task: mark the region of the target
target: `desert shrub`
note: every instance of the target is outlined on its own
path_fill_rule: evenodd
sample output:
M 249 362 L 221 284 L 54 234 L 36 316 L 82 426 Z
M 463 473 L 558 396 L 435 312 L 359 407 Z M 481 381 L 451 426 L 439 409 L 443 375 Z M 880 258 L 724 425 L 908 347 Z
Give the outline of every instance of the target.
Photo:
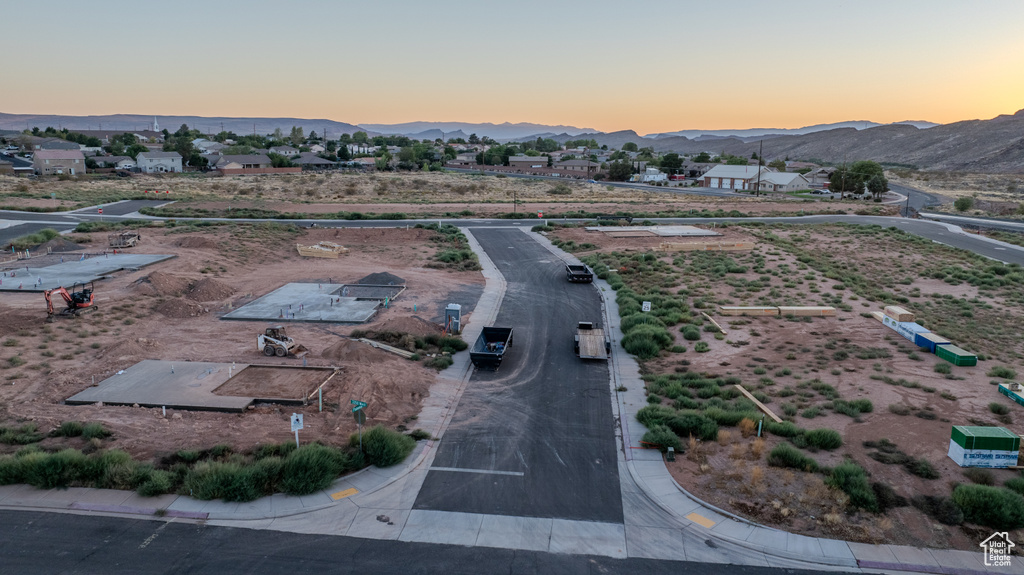
M 643 443 L 656 447 L 663 452 L 667 451 L 668 447 L 672 447 L 676 452 L 680 452 L 681 446 L 678 435 L 668 427 L 664 425 L 657 425 L 645 433 L 642 439 Z
M 973 197 L 967 196 L 962 197 L 958 198 L 954 201 L 954 208 L 958 211 L 965 212 L 971 209 L 974 205 L 974 201 Z
M 12 445 L 26 445 L 38 442 L 42 440 L 44 436 L 39 432 L 35 423 L 27 423 L 15 428 L 8 428 L 0 427 L 0 443 Z
M 936 373 L 943 374 L 950 374 L 952 370 L 950 365 L 946 363 L 936 363 L 933 369 Z
M 994 414 L 999 415 L 1005 415 L 1009 413 L 1009 407 L 1003 404 L 995 402 L 991 402 L 988 407 L 990 411 Z
M 638 410 L 636 417 L 639 422 L 650 429 L 658 425 L 666 424 L 668 420 L 675 416 L 677 411 L 669 406 L 661 405 L 649 405 Z
M 891 413 L 902 416 L 909 415 L 911 411 L 909 407 L 902 404 L 889 404 L 888 409 Z
M 659 327 L 665 327 L 664 322 L 656 316 L 649 313 L 638 312 L 622 318 L 620 325 L 623 334 L 628 333 L 634 328 L 641 325 L 651 325 Z
M 765 430 L 769 433 L 783 437 L 791 438 L 802 434 L 803 430 L 791 422 L 787 422 L 777 423 L 773 421 L 766 421 Z
M 702 353 L 710 351 L 710 345 L 706 342 L 702 341 L 698 341 L 694 346 L 694 351 L 699 352 L 697 353 Z
M 1024 476 L 1008 479 L 1004 484 L 1005 487 L 1021 495 L 1024 495 Z M 0 479 L 0 483 L 2 483 L 2 479 Z
M 652 393 L 648 395 L 646 401 L 650 404 L 660 404 L 662 400 L 661 396 Z
M 415 440 L 394 430 L 379 425 L 371 428 L 363 434 L 363 452 L 368 463 L 382 467 L 387 467 L 401 462 L 411 453 L 415 446 Z
M 839 433 L 835 430 L 824 428 L 805 431 L 804 436 L 808 445 L 816 448 L 828 450 L 834 450 L 842 445 L 842 439 Z
M 718 431 L 718 423 L 711 419 L 698 414 L 684 413 L 679 413 L 667 421 L 666 425 L 679 436 L 683 437 L 687 437 L 691 435 L 701 440 L 710 441 L 717 439 Z
M 914 497 L 910 500 L 912 505 L 934 519 L 946 525 L 960 525 L 964 520 L 964 514 L 952 498 L 941 496 L 931 496 L 923 495 Z
M 12 455 L 0 455 L 0 485 L 7 485 L 20 483 L 24 482 L 23 465 L 21 459 Z
M 769 453 L 767 461 L 770 466 L 778 467 L 793 468 L 810 472 L 817 471 L 818 465 L 814 459 L 806 455 L 795 447 L 787 443 L 780 443 Z
M 878 504 L 879 511 L 884 512 L 890 509 L 908 506 L 909 502 L 906 498 L 896 493 L 894 489 L 887 484 L 879 482 L 873 482 L 871 486 Z
M 432 438 L 431 433 L 421 429 L 417 429 L 412 431 L 408 434 L 412 439 L 416 441 L 423 440 L 428 440 Z
M 66 487 L 81 476 L 86 466 L 87 457 L 79 451 L 74 449 L 67 449 L 51 454 L 36 451 L 22 457 L 24 482 L 41 489 L 50 489 L 62 487 Z
M 185 476 L 182 488 L 183 492 L 199 500 L 228 499 L 235 501 L 246 500 L 238 497 L 247 493 L 246 486 L 240 484 L 236 485 L 242 474 L 242 468 L 239 464 L 231 462 L 203 461 L 193 466 Z
M 696 341 L 701 339 L 701 335 L 700 331 L 698 327 L 691 324 L 687 324 L 680 330 L 685 340 L 692 341 Z
M 52 432 L 52 435 L 56 437 L 77 437 L 83 435 L 83 424 L 76 421 L 69 421 L 65 422 L 62 422 L 60 426 Z
M 952 496 L 953 500 L 963 513 L 965 521 L 1000 530 L 1007 530 L 1016 529 L 1024 526 L 1024 497 L 1008 489 L 982 485 L 960 484 L 954 490 Z
M 346 469 L 350 462 L 347 454 L 338 449 L 314 443 L 299 447 L 285 458 L 281 467 L 281 477 L 279 485 L 280 490 L 291 495 L 306 495 L 324 489 Z M 416 443 L 410 438 L 404 438 L 412 443 Z
M 146 480 L 139 485 L 136 491 L 140 496 L 147 497 L 153 497 L 168 493 L 173 489 L 174 483 L 174 475 L 168 471 L 158 470 L 154 470 Z
M 91 439 L 95 438 L 99 439 L 103 439 L 110 436 L 112 433 L 105 429 L 102 423 L 94 422 L 83 425 L 82 433 L 82 437 L 86 439 Z
M 1017 374 L 1014 369 L 1004 366 L 994 366 L 987 372 L 987 376 L 991 377 L 1011 380 L 1015 379 Z
M 841 490 L 849 496 L 850 500 L 849 504 L 854 507 L 874 512 L 879 510 L 878 502 L 874 491 L 868 483 L 866 471 L 858 465 L 850 461 L 846 461 L 833 468 L 826 481 L 827 485 Z
M 664 328 L 653 325 L 638 325 L 622 338 L 622 346 L 628 352 L 642 359 L 648 359 L 657 355 L 660 351 L 673 343 L 673 338 Z
M 454 360 L 449 356 L 442 355 L 429 358 L 424 362 L 425 367 L 441 370 L 445 369 L 453 364 Z
M 201 456 L 200 452 L 193 450 L 179 450 L 176 454 L 177 459 L 183 462 L 188 463 L 193 463 L 199 460 Z
M 981 485 L 991 486 L 995 484 L 995 478 L 991 471 L 991 470 L 980 468 L 968 468 L 963 471 L 963 475 L 968 478 L 972 482 Z
M 938 479 L 941 475 L 928 460 L 921 458 L 913 459 L 904 463 L 904 467 L 909 473 L 922 478 L 931 480 Z

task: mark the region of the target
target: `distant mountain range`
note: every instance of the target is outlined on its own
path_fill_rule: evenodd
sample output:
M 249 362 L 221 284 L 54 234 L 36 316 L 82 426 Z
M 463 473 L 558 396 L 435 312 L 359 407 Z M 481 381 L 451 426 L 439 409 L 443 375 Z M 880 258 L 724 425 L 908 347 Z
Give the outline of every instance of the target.
M 485 123 L 437 122 L 412 122 L 399 124 L 360 124 L 366 129 L 385 134 L 405 135 L 411 137 L 428 132 L 440 138 L 443 131 L 445 139 L 453 139 L 457 137 L 465 137 L 474 133 L 481 137 L 486 136 L 498 141 L 509 141 L 527 137 L 536 138 L 538 134 L 547 133 L 556 133 L 577 134 L 596 131 L 590 128 L 579 128 L 571 126 L 555 126 L 527 123 L 505 123 L 499 124 Z M 456 131 L 463 133 L 463 136 L 453 136 Z
M 329 138 L 337 138 L 343 133 L 352 133 L 363 129 L 351 124 L 324 119 L 209 117 L 196 116 L 134 115 L 126 114 L 91 116 L 75 116 L 32 114 L 12 114 L 0 113 L 0 129 L 20 131 L 34 127 L 44 129 L 48 126 L 73 130 L 136 130 L 152 129 L 155 118 L 160 129 L 167 129 L 173 133 L 183 124 L 206 133 L 215 134 L 223 130 L 240 134 L 268 134 L 279 128 L 287 135 L 293 126 L 301 127 L 307 135 L 312 131 L 321 134 L 325 129 Z
M 370 134 L 401 134 L 415 139 L 466 138 L 473 133 L 506 142 L 551 138 L 561 143 L 576 139 L 595 139 L 598 144 L 617 149 L 629 141 L 659 152 L 730 154 L 748 157 L 762 146 L 765 159 L 788 159 L 837 163 L 868 159 L 892 165 L 914 166 L 921 169 L 984 172 L 1024 173 L 1024 109 L 1012 115 L 1003 115 L 987 120 L 971 120 L 942 125 L 918 121 L 881 124 L 865 121 L 815 125 L 796 129 L 686 130 L 642 136 L 631 130 L 606 133 L 569 126 L 553 126 L 537 124 L 483 124 L 448 122 L 416 122 L 401 124 L 365 124 L 360 126 L 336 121 L 292 118 L 231 118 L 184 116 L 156 116 L 160 127 L 175 131 L 182 123 L 211 134 L 225 129 L 240 134 L 251 133 L 268 134 L 279 128 L 287 134 L 293 126 L 301 126 L 306 133 L 327 131 L 330 138 L 362 130 Z M 0 114 L 0 130 L 22 130 L 33 127 L 64 127 L 74 130 L 97 129 L 138 130 L 152 127 L 153 117 L 140 115 L 78 116 Z
M 853 128 L 858 130 L 882 126 L 883 124 L 867 121 L 848 121 L 828 124 L 820 124 L 798 128 L 788 129 L 761 128 L 730 130 L 686 130 L 646 135 L 645 138 L 685 137 L 691 139 L 710 139 L 714 137 L 734 137 L 746 140 L 765 136 L 788 135 L 800 135 L 842 128 Z M 909 125 L 922 129 L 933 127 L 940 124 L 923 121 L 905 121 L 889 124 Z

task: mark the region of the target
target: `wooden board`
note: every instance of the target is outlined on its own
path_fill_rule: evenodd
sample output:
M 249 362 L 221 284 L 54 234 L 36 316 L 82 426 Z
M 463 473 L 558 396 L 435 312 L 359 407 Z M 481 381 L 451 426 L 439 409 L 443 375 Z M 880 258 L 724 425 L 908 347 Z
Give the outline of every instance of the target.
M 820 317 L 831 317 L 835 315 L 835 308 L 828 306 L 779 306 L 779 314 L 783 316 L 789 315 L 801 317 L 803 316 Z
M 578 332 L 579 340 L 579 357 L 586 359 L 607 359 L 608 356 L 605 345 L 605 338 L 602 329 L 592 329 Z
M 779 312 L 777 307 L 758 307 L 736 306 L 719 306 L 719 313 L 724 316 L 778 316 Z
M 751 394 L 740 384 L 736 384 L 735 387 L 739 390 L 769 417 L 778 423 L 782 423 L 782 419 L 775 414 L 768 408 Z
M 890 305 L 884 308 L 884 313 L 890 317 L 900 322 L 915 322 L 915 314 L 899 306 Z

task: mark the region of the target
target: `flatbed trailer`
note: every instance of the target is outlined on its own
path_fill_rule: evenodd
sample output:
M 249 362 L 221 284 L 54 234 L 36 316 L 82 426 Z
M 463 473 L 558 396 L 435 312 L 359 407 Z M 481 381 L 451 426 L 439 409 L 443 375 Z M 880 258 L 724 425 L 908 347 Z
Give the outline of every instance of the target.
M 577 356 L 583 359 L 600 359 L 607 360 L 609 356 L 611 345 L 609 337 L 602 328 L 594 327 L 593 322 L 579 322 L 574 339 L 574 350 Z

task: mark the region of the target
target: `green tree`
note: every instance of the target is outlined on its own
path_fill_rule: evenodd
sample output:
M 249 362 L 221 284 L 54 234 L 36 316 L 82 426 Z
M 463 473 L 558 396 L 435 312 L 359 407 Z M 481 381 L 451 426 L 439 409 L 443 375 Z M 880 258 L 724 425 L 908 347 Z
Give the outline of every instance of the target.
M 363 131 L 356 131 L 352 136 L 352 142 L 356 144 L 363 145 L 368 144 L 369 140 L 367 133 Z
M 289 140 L 293 146 L 297 146 L 302 144 L 305 140 L 304 133 L 302 127 L 293 126 L 290 131 Z
M 348 146 L 343 144 L 338 148 L 337 152 L 337 156 L 339 161 L 347 161 L 351 160 L 351 155 Z
M 469 144 L 475 145 L 480 143 L 480 140 L 478 136 L 474 133 L 470 135 L 468 140 Z
M 786 172 L 786 164 L 784 160 L 777 159 L 767 164 L 767 166 L 774 169 L 779 172 Z
M 887 179 L 883 176 L 877 174 L 870 177 L 866 184 L 868 190 L 876 200 L 880 200 L 881 196 L 889 190 Z
M 608 179 L 612 181 L 627 181 L 632 174 L 632 167 L 630 163 L 620 159 L 609 164 L 608 171 Z
M 679 170 L 683 165 L 683 161 L 679 154 L 675 153 L 667 153 L 660 158 L 660 166 L 663 171 Z
M 632 142 L 624 143 L 621 149 L 627 152 L 638 152 L 638 145 Z
M 707 163 L 711 162 L 711 156 L 706 152 L 701 152 L 694 157 L 692 161 L 699 163 Z
M 726 159 L 726 165 L 748 165 L 748 162 L 745 158 L 733 156 L 731 156 Z
M 954 205 L 955 209 L 961 212 L 965 212 L 973 208 L 974 202 L 973 197 L 968 196 L 964 196 L 955 200 Z

